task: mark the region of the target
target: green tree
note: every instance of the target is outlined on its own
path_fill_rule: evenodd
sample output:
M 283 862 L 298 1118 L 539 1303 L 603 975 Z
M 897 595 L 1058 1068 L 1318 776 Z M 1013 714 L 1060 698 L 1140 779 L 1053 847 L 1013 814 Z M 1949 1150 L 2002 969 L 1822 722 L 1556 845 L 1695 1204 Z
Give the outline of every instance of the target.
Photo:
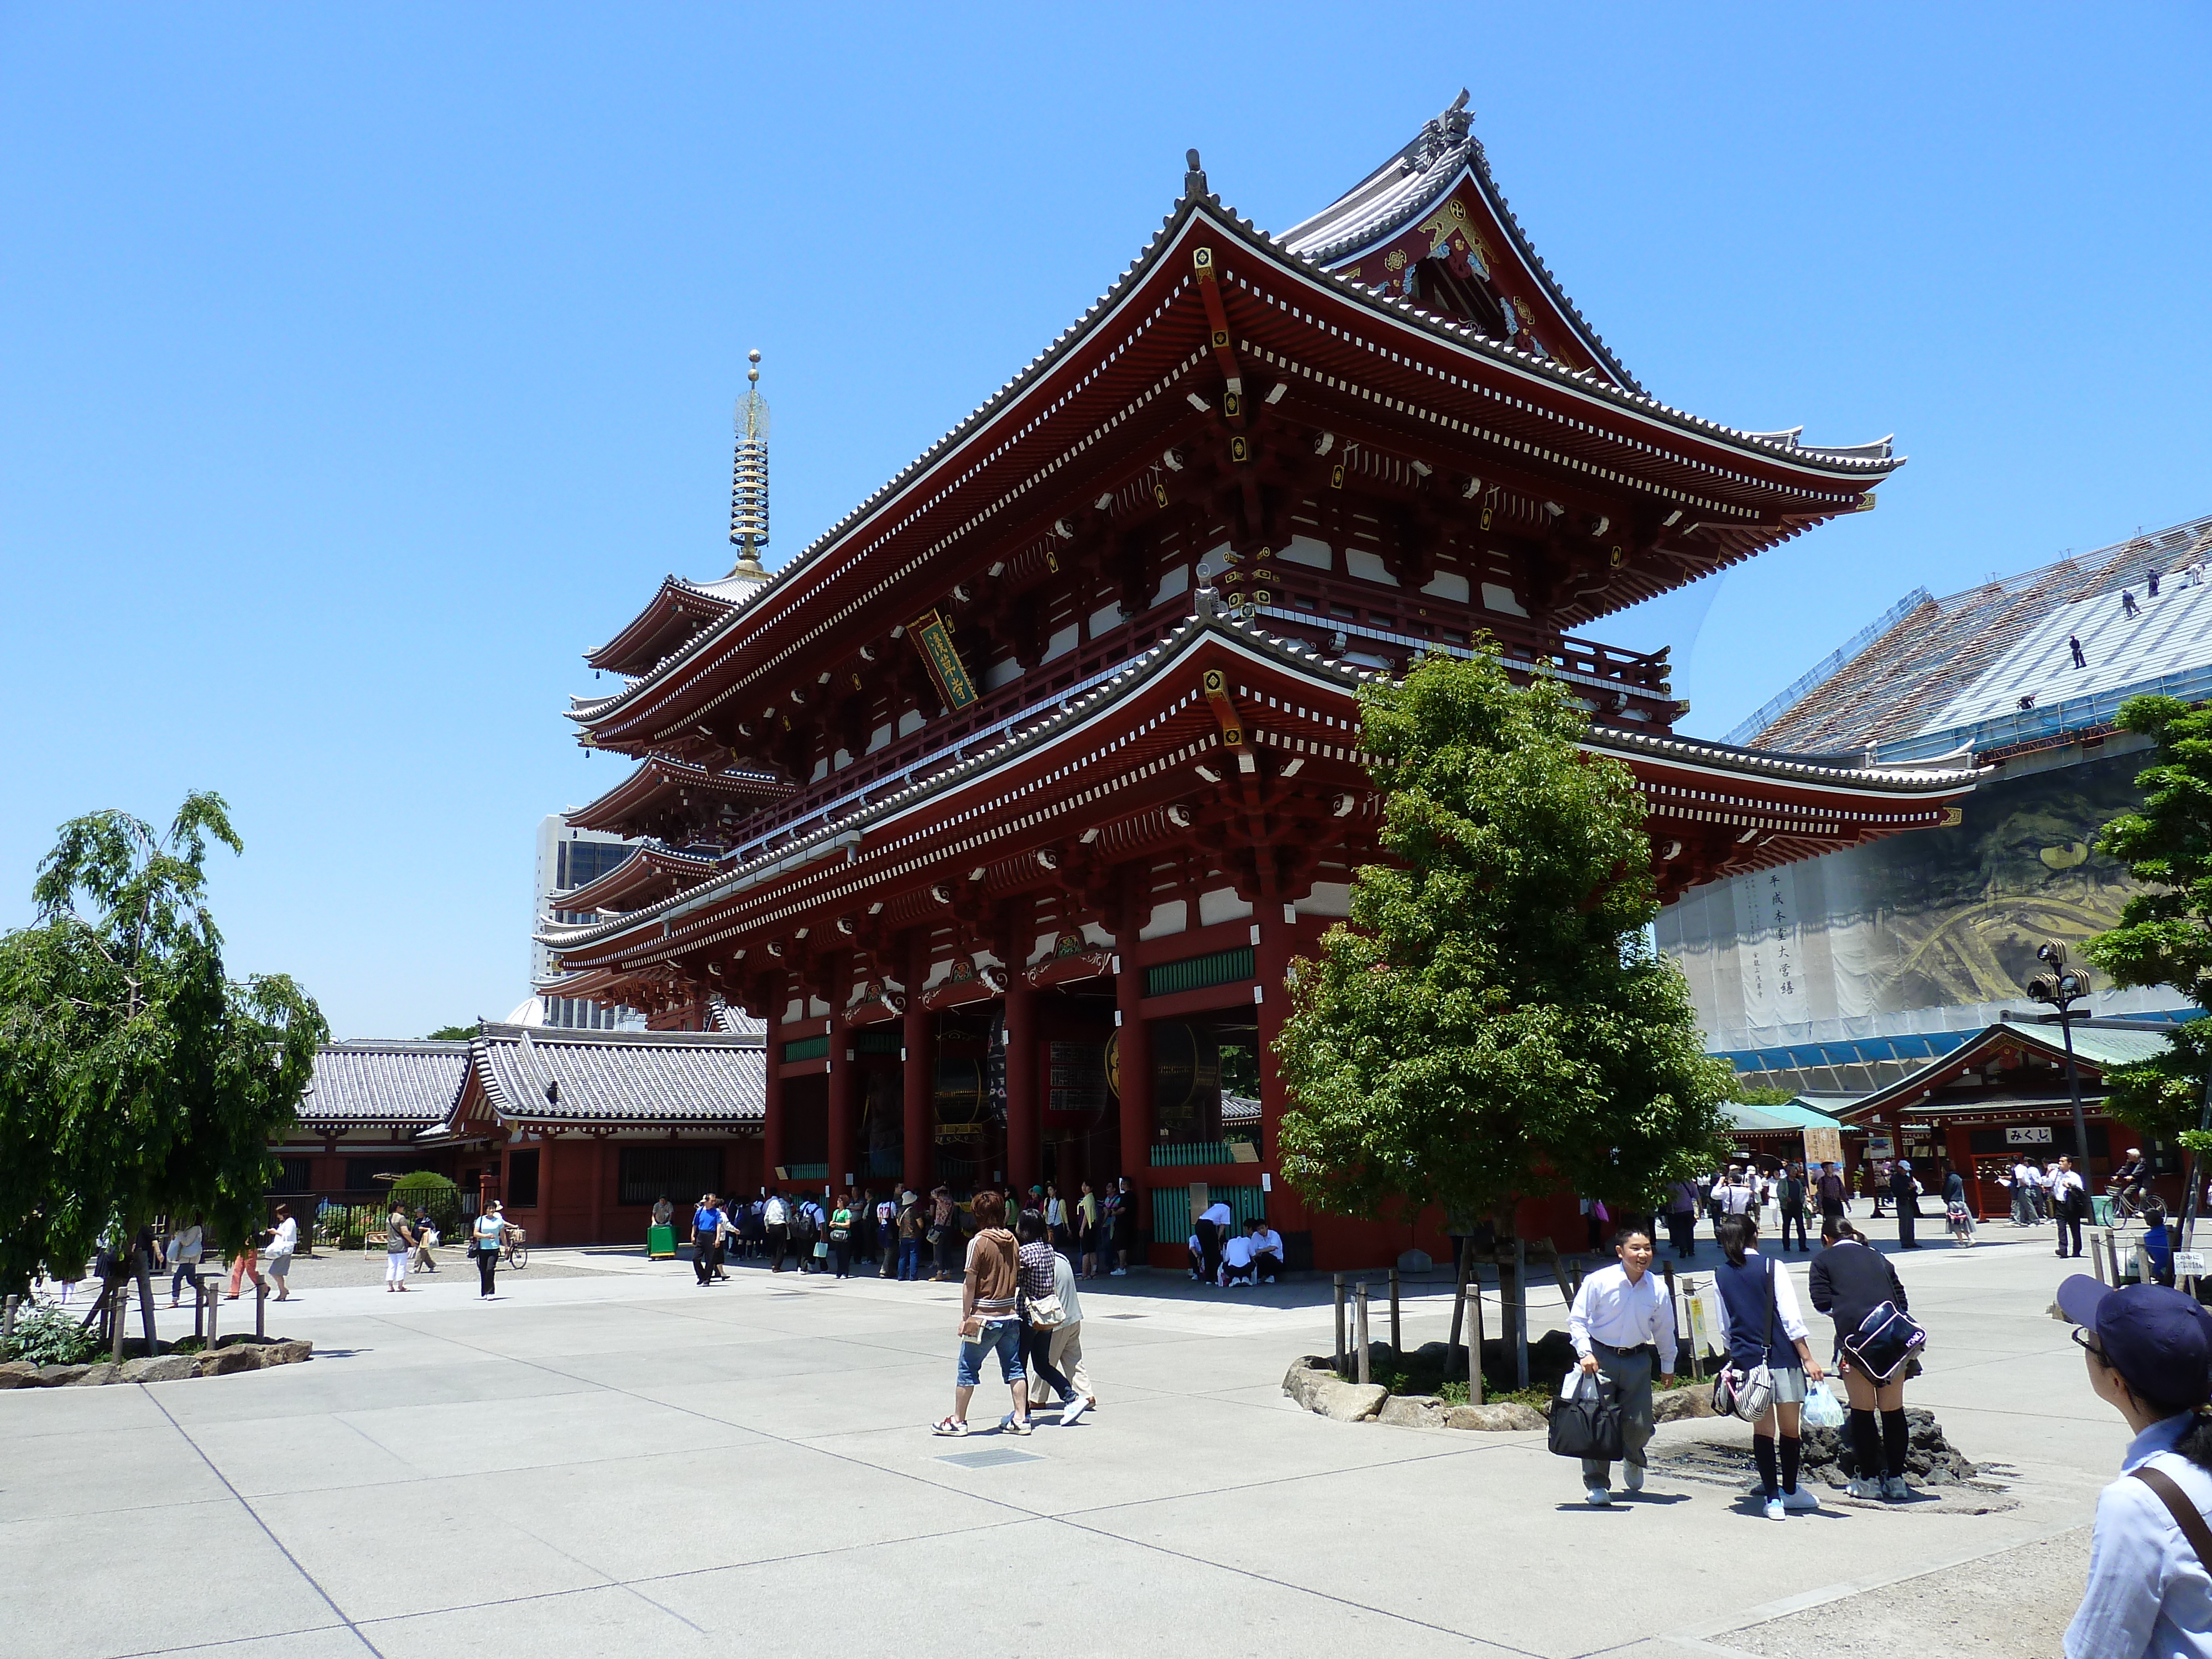
M 218 933 L 204 903 L 204 860 L 210 840 L 242 852 L 219 795 L 196 793 L 185 799 L 166 837 L 123 812 L 100 811 L 65 823 L 34 882 L 35 925 L 0 936 L 0 1288 L 21 1293 L 40 1271 L 80 1269 L 104 1231 L 125 1237 L 162 1217 L 200 1211 L 215 1236 L 233 1243 L 264 1224 L 263 1195 L 277 1170 L 269 1144 L 290 1125 L 327 1027 L 313 1002 L 286 975 L 226 978 Z
M 1282 1170 L 1296 1190 L 1327 1210 L 1361 1216 L 1437 1206 L 1454 1217 L 1506 1216 L 1514 1200 L 1567 1190 L 1639 1204 L 1714 1160 L 1723 1146 L 1720 1105 L 1735 1085 L 1730 1068 L 1705 1056 L 1684 980 L 1645 931 L 1656 909 L 1643 803 L 1628 769 L 1579 749 L 1588 723 L 1563 686 L 1548 678 L 1516 689 L 1491 656 L 1468 661 L 1427 658 L 1399 684 L 1363 690 L 1364 744 L 1386 805 L 1381 844 L 1396 862 L 1361 867 L 1353 882 L 1350 924 L 1328 930 L 1317 960 L 1294 964 L 1291 1013 L 1278 1048 L 1290 1103 L 1281 1127 Z
M 472 1025 L 453 1025 L 440 1028 L 428 1034 L 427 1041 L 471 1042 L 478 1035 L 478 1027 Z
M 2212 707 L 2193 707 L 2166 696 L 2137 696 L 2124 701 L 2116 720 L 2122 729 L 2152 738 L 2157 745 L 2150 765 L 2136 775 L 2144 805 L 2107 823 L 2098 840 L 2098 851 L 2127 863 L 2131 877 L 2146 889 L 2128 899 L 2118 926 L 2087 944 L 2084 953 L 2118 987 L 2172 986 L 2203 1008 L 2212 1009 Z M 2198 1133 L 2208 1075 L 2212 1073 L 2212 1021 L 2193 1020 L 2175 1029 L 2164 1052 L 2148 1062 L 2106 1073 L 2107 1107 L 2116 1117 L 2154 1136 L 2181 1141 L 2197 1152 L 2212 1152 L 2212 1139 Z

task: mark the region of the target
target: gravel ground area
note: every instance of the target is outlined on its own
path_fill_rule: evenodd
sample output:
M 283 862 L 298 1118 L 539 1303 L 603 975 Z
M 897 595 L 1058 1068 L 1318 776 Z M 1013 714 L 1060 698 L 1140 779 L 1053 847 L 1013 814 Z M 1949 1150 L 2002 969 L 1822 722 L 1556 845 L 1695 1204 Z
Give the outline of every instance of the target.
M 2083 1527 L 2051 1538 L 1855 1595 L 1711 1638 L 1712 1646 L 1765 1659 L 1838 1659 L 1841 1656 L 1911 1655 L 1917 1659 L 2055 1659 L 2080 1598 L 2089 1563 L 2091 1528 Z

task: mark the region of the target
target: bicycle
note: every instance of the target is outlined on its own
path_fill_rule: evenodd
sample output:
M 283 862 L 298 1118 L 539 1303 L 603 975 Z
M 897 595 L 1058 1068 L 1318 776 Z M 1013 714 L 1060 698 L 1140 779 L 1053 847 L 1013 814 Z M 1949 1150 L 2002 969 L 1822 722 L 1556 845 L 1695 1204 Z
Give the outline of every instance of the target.
M 2148 1189 L 2139 1185 L 2108 1188 L 2106 1196 L 2109 1204 L 2112 1226 L 2123 1229 L 2141 1218 L 2145 1207 Z
M 517 1269 L 526 1267 L 528 1257 L 525 1229 L 518 1225 L 507 1223 L 503 1228 L 501 1255 L 506 1266 Z

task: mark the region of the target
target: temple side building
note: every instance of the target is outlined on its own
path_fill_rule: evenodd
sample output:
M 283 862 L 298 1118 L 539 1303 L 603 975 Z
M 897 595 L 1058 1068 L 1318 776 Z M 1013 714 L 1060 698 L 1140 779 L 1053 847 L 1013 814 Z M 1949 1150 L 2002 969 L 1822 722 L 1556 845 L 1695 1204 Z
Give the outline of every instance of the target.
M 766 1046 L 758 1180 L 793 1185 L 1131 1180 L 1156 1249 L 1177 1250 L 1196 1198 L 1273 1217 L 1299 1261 L 1373 1260 L 1407 1232 L 1306 1212 L 1276 1183 L 1285 969 L 1347 909 L 1352 872 L 1375 855 L 1380 806 L 1359 751 L 1358 688 L 1428 653 L 1495 649 L 1511 674 L 1562 680 L 1591 714 L 1588 750 L 1629 767 L 1650 805 L 1654 876 L 1662 895 L 1942 823 L 1973 785 L 1972 769 L 1769 752 L 1680 737 L 1666 657 L 1609 647 L 1587 631 L 1608 614 L 1754 556 L 1831 519 L 1866 510 L 1899 460 L 1887 441 L 1835 447 L 1731 428 L 1662 404 L 1639 386 L 1546 269 L 1498 190 L 1462 99 L 1327 210 L 1279 237 L 1258 230 L 1215 196 L 1194 153 L 1168 220 L 1092 308 L 945 437 L 771 575 L 764 570 L 767 413 L 756 385 L 739 410 L 733 571 L 713 584 L 669 579 L 590 663 L 626 682 L 568 710 L 581 744 L 634 759 L 635 769 L 570 823 L 657 843 L 564 902 L 598 919 L 539 933 L 557 966 L 541 994 L 641 1009 L 657 1029 L 705 1030 L 726 1006 L 762 1022 Z M 1224 1129 L 1224 1090 L 1257 1095 L 1258 1122 Z

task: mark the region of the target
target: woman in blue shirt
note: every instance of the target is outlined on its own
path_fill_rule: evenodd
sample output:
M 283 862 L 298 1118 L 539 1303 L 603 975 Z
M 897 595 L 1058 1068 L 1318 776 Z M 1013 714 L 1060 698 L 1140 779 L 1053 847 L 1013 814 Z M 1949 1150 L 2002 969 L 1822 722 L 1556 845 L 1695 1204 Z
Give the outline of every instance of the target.
M 1801 1459 L 1800 1412 L 1809 1382 L 1822 1380 L 1823 1369 L 1810 1350 L 1793 1285 L 1787 1273 L 1756 1251 L 1757 1224 L 1748 1214 L 1726 1214 L 1715 1226 L 1726 1260 L 1716 1272 L 1723 1334 L 1729 1349 L 1730 1368 L 1744 1375 L 1763 1363 L 1770 1369 L 1774 1384 L 1773 1403 L 1753 1425 L 1753 1448 L 1761 1479 L 1766 1517 L 1782 1521 L 1789 1511 L 1817 1510 L 1817 1498 L 1797 1486 Z
M 2123 1457 L 2121 1477 L 2105 1488 L 2099 1499 L 2085 1595 L 2063 1639 L 2066 1659 L 2212 1659 L 2212 1437 L 2206 1401 L 2212 1392 L 2212 1318 L 2191 1297 L 2158 1285 L 2130 1285 L 2114 1290 L 2086 1275 L 2075 1275 L 2060 1285 L 2057 1300 L 2085 1353 L 2089 1386 L 2124 1419 L 2134 1436 Z

